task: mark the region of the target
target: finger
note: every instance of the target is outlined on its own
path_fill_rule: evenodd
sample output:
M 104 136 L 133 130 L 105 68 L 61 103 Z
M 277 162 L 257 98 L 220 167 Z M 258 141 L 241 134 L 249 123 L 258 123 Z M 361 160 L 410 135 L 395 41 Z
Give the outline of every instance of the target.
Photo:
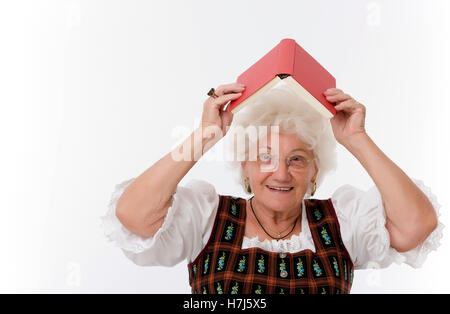
M 342 110 L 347 112 L 351 112 L 355 110 L 360 108 L 364 109 L 364 106 L 361 104 L 352 99 L 346 101 L 344 101 L 335 106 L 335 109 L 339 111 Z
M 344 92 L 340 89 L 336 88 L 331 88 L 327 89 L 324 93 L 324 95 L 333 95 L 338 93 L 342 93 Z
M 339 94 L 331 95 L 326 96 L 326 99 L 330 102 L 340 102 L 348 100 L 353 98 L 349 95 L 344 93 L 337 93 Z
M 218 108 L 219 108 L 227 103 L 228 101 L 233 100 L 238 98 L 243 94 L 240 92 L 238 93 L 233 93 L 221 95 L 219 97 L 215 98 L 210 97 L 211 101 L 213 107 Z
M 227 130 L 227 126 L 228 127 L 230 126 L 233 119 L 233 114 L 230 112 L 225 111 L 221 113 L 221 117 L 223 122 L 223 126 L 224 128 L 223 130 L 226 134 Z
M 220 96 L 226 94 L 240 92 L 242 92 L 245 88 L 246 87 L 242 84 L 238 83 L 232 83 L 230 84 L 224 85 L 220 85 L 216 90 L 216 95 Z

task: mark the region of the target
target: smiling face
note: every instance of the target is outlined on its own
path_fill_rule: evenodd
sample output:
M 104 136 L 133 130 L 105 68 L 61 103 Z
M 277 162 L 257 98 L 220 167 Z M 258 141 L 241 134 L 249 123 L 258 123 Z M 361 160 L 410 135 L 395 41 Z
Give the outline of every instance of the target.
M 278 155 L 277 167 L 271 171 L 264 170 L 264 160 L 258 157 L 258 161 L 245 161 L 241 163 L 245 176 L 249 178 L 251 188 L 256 200 L 269 209 L 276 211 L 281 211 L 299 207 L 307 190 L 309 185 L 314 182 L 317 175 L 318 169 L 314 161 L 309 162 L 304 168 L 300 168 L 293 166 L 287 166 L 286 161 L 287 157 L 294 162 L 303 158 L 310 160 L 314 158 L 313 151 L 307 149 L 307 145 L 298 138 L 297 134 L 278 133 L 278 150 L 266 148 L 271 146 L 270 133 L 265 141 L 260 141 L 258 155 L 271 151 L 273 156 Z M 272 188 L 290 188 L 290 191 L 277 191 Z

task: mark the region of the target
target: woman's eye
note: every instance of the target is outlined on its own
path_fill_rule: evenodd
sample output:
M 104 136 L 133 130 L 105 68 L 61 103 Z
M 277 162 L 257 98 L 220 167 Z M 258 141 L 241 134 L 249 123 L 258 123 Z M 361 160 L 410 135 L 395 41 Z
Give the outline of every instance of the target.
M 264 153 L 260 155 L 261 162 L 262 161 L 269 161 L 271 158 L 270 154 Z
M 292 157 L 290 160 L 297 163 L 304 163 L 306 162 L 306 158 L 302 156 L 294 156 L 296 157 Z

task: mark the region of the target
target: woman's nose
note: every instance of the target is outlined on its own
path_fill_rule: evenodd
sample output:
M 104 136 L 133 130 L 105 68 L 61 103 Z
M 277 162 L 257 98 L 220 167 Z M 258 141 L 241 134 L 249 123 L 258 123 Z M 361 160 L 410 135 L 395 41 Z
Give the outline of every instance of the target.
M 289 181 L 291 177 L 291 175 L 289 171 L 289 167 L 286 162 L 282 161 L 279 161 L 277 165 L 272 174 L 272 176 L 280 181 Z

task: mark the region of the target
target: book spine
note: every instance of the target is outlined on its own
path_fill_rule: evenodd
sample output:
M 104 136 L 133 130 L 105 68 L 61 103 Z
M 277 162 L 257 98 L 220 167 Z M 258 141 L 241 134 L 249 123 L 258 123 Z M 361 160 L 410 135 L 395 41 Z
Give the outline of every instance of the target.
M 288 74 L 292 76 L 294 72 L 294 65 L 296 44 L 295 40 L 286 38 L 280 41 L 277 52 L 278 65 L 276 71 L 275 70 L 276 75 L 281 74 Z

